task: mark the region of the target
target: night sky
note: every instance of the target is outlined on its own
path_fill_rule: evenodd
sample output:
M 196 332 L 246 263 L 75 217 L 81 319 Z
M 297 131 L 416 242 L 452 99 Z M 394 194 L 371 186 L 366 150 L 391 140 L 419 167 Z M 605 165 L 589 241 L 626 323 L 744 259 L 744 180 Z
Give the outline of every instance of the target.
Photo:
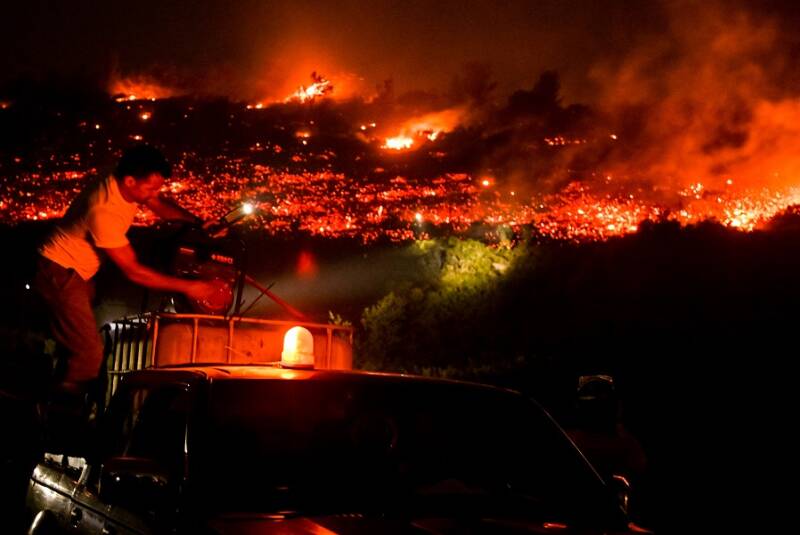
M 553 69 L 560 72 L 567 101 L 591 101 L 601 94 L 609 69 L 615 71 L 645 50 L 671 48 L 667 63 L 680 61 L 684 45 L 710 29 L 701 21 L 718 20 L 723 28 L 745 18 L 754 28 L 769 28 L 774 49 L 789 50 L 799 41 L 791 30 L 799 20 L 795 1 L 680 2 L 560 0 L 489 2 L 394 0 L 321 2 L 300 0 L 267 2 L 248 0 L 234 2 L 213 0 L 160 2 L 147 0 L 135 2 L 67 1 L 32 1 L 4 7 L 0 27 L 0 83 L 23 76 L 42 76 L 53 73 L 103 85 L 113 74 L 127 76 L 149 74 L 189 92 L 221 94 L 238 99 L 280 94 L 307 81 L 312 69 L 347 83 L 352 90 L 369 90 L 390 77 L 400 90 L 420 89 L 433 90 L 449 82 L 469 61 L 489 64 L 503 94 L 533 84 L 542 70 Z

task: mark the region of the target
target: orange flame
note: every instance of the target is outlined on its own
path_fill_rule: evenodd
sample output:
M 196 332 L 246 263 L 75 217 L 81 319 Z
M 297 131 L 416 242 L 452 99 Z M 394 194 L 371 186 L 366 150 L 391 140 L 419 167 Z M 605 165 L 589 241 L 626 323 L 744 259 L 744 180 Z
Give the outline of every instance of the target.
M 333 91 L 333 86 L 331 82 L 315 72 L 312 72 L 311 76 L 313 83 L 308 86 L 300 86 L 300 88 L 284 100 L 286 102 L 298 101 L 302 103 L 313 101 L 315 99 L 323 96 Z
M 164 98 L 168 98 L 176 95 L 175 91 L 162 85 L 151 79 L 144 77 L 137 77 L 135 78 L 121 78 L 113 80 L 109 87 L 109 92 L 114 96 L 116 101 L 120 102 L 138 100 L 154 100 Z
M 459 124 L 464 113 L 463 109 L 450 109 L 442 111 L 431 113 L 405 121 L 401 126 L 399 135 L 386 139 L 381 148 L 397 150 L 402 150 L 411 148 L 417 138 L 422 138 L 433 142 L 443 133 L 449 132 Z M 363 124 L 361 130 L 367 130 Z
M 402 150 L 411 148 L 414 142 L 413 138 L 402 135 L 390 138 L 387 138 L 381 148 L 396 150 Z
M 440 134 L 452 131 L 461 121 L 464 114 L 464 109 L 456 108 L 427 114 L 408 121 L 403 125 L 403 130 L 407 131 L 419 136 L 424 136 L 433 142 Z

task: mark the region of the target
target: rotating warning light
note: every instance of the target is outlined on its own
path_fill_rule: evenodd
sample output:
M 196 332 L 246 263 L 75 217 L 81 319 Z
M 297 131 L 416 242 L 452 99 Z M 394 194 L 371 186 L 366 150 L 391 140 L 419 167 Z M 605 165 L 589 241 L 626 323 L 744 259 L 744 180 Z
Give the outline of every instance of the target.
M 309 330 L 300 326 L 295 326 L 288 330 L 284 337 L 283 351 L 281 357 L 281 366 L 288 368 L 314 368 L 313 337 Z

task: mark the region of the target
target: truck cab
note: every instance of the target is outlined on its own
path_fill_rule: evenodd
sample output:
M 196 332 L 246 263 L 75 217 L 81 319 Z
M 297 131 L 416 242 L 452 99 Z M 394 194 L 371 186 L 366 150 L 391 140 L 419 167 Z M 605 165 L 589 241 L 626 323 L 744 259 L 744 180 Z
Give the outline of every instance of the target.
M 27 503 L 33 519 L 31 533 L 373 533 L 396 532 L 443 533 L 483 532 L 500 533 L 600 533 L 629 532 L 628 520 L 612 492 L 543 409 L 518 393 L 487 386 L 401 375 L 334 370 L 290 369 L 275 365 L 186 365 L 130 372 L 121 382 L 91 442 L 94 447 L 80 455 L 46 455 L 31 477 Z

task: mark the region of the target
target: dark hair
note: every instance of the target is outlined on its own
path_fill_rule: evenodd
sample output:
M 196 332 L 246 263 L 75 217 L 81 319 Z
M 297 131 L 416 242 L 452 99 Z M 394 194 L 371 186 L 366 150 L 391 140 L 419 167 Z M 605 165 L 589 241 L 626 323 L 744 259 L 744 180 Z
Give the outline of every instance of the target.
M 171 177 L 171 166 L 164 156 L 158 149 L 146 144 L 139 144 L 126 149 L 123 153 L 118 163 L 114 172 L 114 176 L 120 179 L 126 176 L 131 176 L 138 180 L 144 179 L 154 173 L 159 173 L 165 178 Z

